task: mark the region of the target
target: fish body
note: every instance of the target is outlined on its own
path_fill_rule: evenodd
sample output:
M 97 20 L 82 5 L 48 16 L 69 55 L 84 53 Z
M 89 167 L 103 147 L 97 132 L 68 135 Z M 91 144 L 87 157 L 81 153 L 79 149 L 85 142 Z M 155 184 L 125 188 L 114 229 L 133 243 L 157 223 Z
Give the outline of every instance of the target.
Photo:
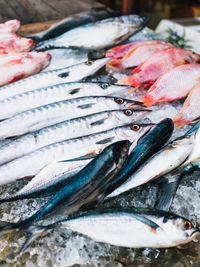
M 50 54 L 43 52 L 25 52 L 21 53 L 15 54 L 4 56 L 6 57 L 0 57 L 0 86 L 17 81 L 18 80 L 34 74 L 39 72 L 46 67 L 47 67 L 50 62 L 51 57 Z M 0 91 L 4 91 L 6 87 L 2 87 L 1 86 Z M 12 92 L 12 88 L 8 88 L 11 90 Z
M 130 87 L 121 85 L 105 83 L 99 83 L 91 82 L 87 83 L 77 82 L 67 83 L 59 84 L 54 86 L 46 87 L 30 91 L 0 100 L 0 119 L 8 118 L 21 112 L 52 103 L 69 99 L 77 98 L 85 96 L 98 96 L 111 94 L 113 95 L 117 95 L 117 91 L 130 89 Z
M 73 99 L 60 101 L 25 111 L 5 120 L 0 122 L 0 139 L 8 138 L 9 137 L 18 136 L 31 131 L 35 131 L 48 126 L 67 120 L 80 117 L 99 112 L 108 110 L 121 109 L 126 109 L 130 107 L 141 107 L 140 103 L 136 101 L 115 97 L 105 96 L 88 96 L 84 97 L 76 98 Z
M 79 157 L 84 158 L 93 157 L 101 152 L 105 147 L 114 142 L 122 140 L 130 140 L 130 142 L 134 142 L 143 134 L 152 127 L 152 124 L 137 125 L 135 124 L 127 124 L 129 125 L 113 128 L 109 130 L 94 134 L 76 138 L 70 139 L 43 147 L 24 156 L 16 159 L 0 167 L 0 184 L 4 184 L 16 181 L 18 179 L 25 177 L 31 177 L 35 175 L 43 168 L 47 165 L 53 162 L 63 160 L 67 160 Z
M 175 67 L 185 64 L 198 62 L 200 58 L 198 54 L 196 54 L 191 51 L 180 48 L 175 47 L 173 48 L 169 48 L 159 51 L 155 53 L 145 61 L 133 70 L 130 77 L 126 78 L 123 79 L 120 83 L 134 86 L 137 88 L 141 86 L 142 85 L 149 86 L 153 84 L 157 79 L 168 71 L 174 68 Z
M 88 76 L 93 74 L 106 64 L 109 60 L 109 58 L 104 58 L 93 61 L 88 61 L 65 68 L 40 73 L 9 85 L 0 88 L 0 100 L 19 94 L 41 88 L 54 85 L 57 84 L 68 82 L 78 81 Z
M 18 31 L 20 27 L 20 21 L 16 19 L 12 19 L 14 20 L 9 20 L 5 22 L 0 24 L 0 33 L 14 33 Z
M 150 88 L 145 96 L 138 101 L 140 101 L 144 103 L 144 105 L 148 107 L 156 103 L 177 100 L 186 97 L 187 95 L 195 85 L 199 82 L 200 78 L 200 64 L 196 64 L 194 63 L 192 64 L 187 64 L 176 67 L 166 73 L 159 78 Z
M 108 47 L 123 41 L 135 33 L 143 28 L 147 22 L 147 18 L 136 15 L 129 15 L 127 16 L 123 16 L 111 18 L 80 26 L 73 29 L 57 37 L 43 42 L 37 46 L 37 50 L 46 49 L 53 47 L 76 47 L 90 49 L 99 49 Z
M 142 116 L 146 113 L 146 110 L 132 110 L 119 110 L 105 111 L 69 120 L 60 123 L 22 136 L 12 141 L 5 145 L 0 148 L 0 165 L 22 156 L 36 150 L 40 148 L 54 143 L 73 138 L 95 133 L 110 129 L 114 127 L 121 126 L 126 123 L 130 123 L 135 120 Z
M 187 124 L 191 123 L 200 118 L 199 104 L 200 102 L 200 85 L 198 82 L 198 84 L 194 86 L 188 95 L 184 103 L 182 108 L 177 115 L 173 118 L 175 126 L 178 127 L 183 126 Z

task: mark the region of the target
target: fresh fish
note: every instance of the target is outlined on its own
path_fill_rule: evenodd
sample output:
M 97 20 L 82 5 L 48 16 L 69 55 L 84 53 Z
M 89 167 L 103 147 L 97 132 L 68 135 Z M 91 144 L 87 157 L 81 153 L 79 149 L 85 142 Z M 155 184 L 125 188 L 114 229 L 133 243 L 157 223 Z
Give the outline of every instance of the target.
M 19 94 L 37 89 L 62 83 L 67 82 L 79 81 L 80 80 L 88 76 L 93 74 L 106 64 L 109 60 L 109 58 L 103 58 L 95 61 L 87 61 L 83 63 L 77 64 L 69 67 L 56 70 L 52 70 L 47 72 L 40 73 L 9 85 L 0 88 L 0 100 Z
M 143 44 L 139 44 L 138 46 L 133 47 L 133 49 L 124 55 L 124 57 L 120 59 L 112 59 L 107 65 L 115 68 L 124 69 L 133 67 L 137 66 L 141 64 L 157 51 L 165 49 L 173 46 L 172 44 L 163 42 L 164 41 L 153 41 L 153 40 Z
M 2 164 L 29 153 L 47 145 L 62 141 L 64 140 L 82 136 L 110 129 L 114 127 L 120 126 L 126 123 L 130 123 L 135 120 L 136 120 L 145 114 L 148 110 L 135 110 L 128 109 L 124 110 L 119 110 L 105 111 L 83 117 L 73 119 L 65 121 L 47 128 L 44 128 L 36 132 L 24 135 L 12 141 L 5 145 L 0 148 L 0 164 Z
M 20 21 L 16 19 L 12 19 L 14 20 L 9 20 L 5 22 L 0 24 L 0 33 L 14 33 L 18 31 L 20 27 Z
M 51 25 L 50 28 L 45 31 L 44 31 L 34 34 L 33 33 L 30 37 L 34 39 L 37 43 L 48 39 L 56 37 L 74 28 L 88 23 L 95 22 L 100 19 L 105 19 L 109 17 L 113 17 L 113 16 L 117 15 L 117 12 L 104 7 L 99 7 L 97 8 L 93 8 L 88 11 L 86 11 L 69 16 L 62 20 L 57 23 Z
M 200 119 L 199 102 L 200 104 L 200 85 L 198 82 L 198 84 L 194 86 L 188 95 L 181 110 L 179 112 L 173 119 L 176 128 L 177 127 L 183 126 L 185 125 L 193 122 Z
M 183 136 L 176 139 L 167 145 L 162 149 L 155 154 L 136 171 L 130 178 L 112 193 L 108 197 L 113 197 L 131 189 L 140 185 L 146 183 L 162 176 L 173 171 L 182 165 L 187 159 L 191 153 L 194 147 L 195 131 L 191 133 L 187 133 Z
M 22 157 L 16 159 L 0 167 L 0 178 L 1 176 L 0 184 L 4 184 L 16 181 L 18 179 L 25 177 L 31 177 L 35 175 L 43 168 L 47 165 L 55 161 L 66 160 L 77 158 L 88 158 L 93 157 L 104 149 L 105 147 L 114 142 L 127 139 L 131 142 L 136 142 L 137 139 L 152 127 L 152 124 L 130 124 L 118 127 L 105 131 L 81 137 L 70 139 L 60 142 L 49 145 L 28 154 Z
M 157 79 L 168 71 L 172 69 L 177 66 L 189 63 L 195 63 L 199 61 L 200 60 L 200 56 L 189 50 L 187 50 L 180 48 L 175 47 L 173 48 L 169 48 L 159 51 L 155 53 L 145 61 L 133 70 L 130 77 L 125 78 L 120 81 L 120 83 L 135 86 L 135 89 L 141 86 L 141 85 L 147 87 L 151 86 Z
M 119 97 L 103 96 L 88 96 L 84 97 L 76 98 L 68 100 L 65 100 L 38 107 L 37 108 L 25 111 L 5 120 L 0 122 L 0 139 L 21 135 L 28 132 L 34 131 L 63 121 L 84 116 L 95 113 L 108 110 L 120 109 L 124 109 L 137 107 L 141 107 L 140 102 L 132 100 L 124 99 Z
M 200 64 L 188 64 L 180 66 L 179 66 L 169 71 L 160 77 L 150 88 L 145 96 L 138 101 L 142 102 L 148 107 L 156 103 L 161 102 L 177 100 L 186 97 L 187 95 L 194 86 L 199 82 L 200 78 Z
M 185 244 L 197 239 L 200 235 L 200 230 L 196 227 L 187 219 L 175 214 L 168 212 L 154 209 L 144 208 L 114 208 L 110 209 L 106 209 L 95 211 L 85 213 L 76 217 L 73 217 L 58 221 L 53 224 L 44 226 L 40 225 L 36 226 L 31 226 L 24 230 L 30 234 L 19 253 L 26 251 L 24 250 L 40 235 L 46 231 L 53 228 L 66 228 L 70 230 L 78 232 L 91 238 L 98 242 L 106 243 L 117 246 L 132 248 L 143 248 L 147 247 L 152 248 L 162 248 L 173 247 Z M 11 223 L 9 227 L 5 222 L 2 222 L 2 231 L 7 231 L 3 229 L 15 227 Z
M 118 91 L 122 90 L 126 91 L 132 87 L 122 85 L 105 83 L 97 83 L 91 82 L 87 83 L 79 82 L 73 82 L 71 83 L 66 83 L 55 85 L 50 87 L 46 87 L 30 91 L 0 100 L 0 120 L 8 118 L 21 112 L 45 105 L 55 102 L 86 96 L 99 96 L 111 94 L 116 96 Z
M 25 77 L 32 75 L 39 72 L 46 67 L 47 67 L 50 62 L 51 57 L 50 54 L 43 52 L 24 52 L 22 53 L 15 54 L 4 56 L 5 57 L 0 57 L 0 86 L 10 83 L 14 82 Z M 12 86 L 4 87 L 0 88 L 0 91 L 5 93 L 6 92 L 6 88 L 10 90 L 11 90 L 11 96 L 12 94 Z M 5 97 L 9 97 L 7 96 L 5 95 Z
M 141 17 L 137 15 L 126 15 L 128 16 L 123 16 L 112 18 L 110 18 L 92 23 L 91 23 L 77 27 L 57 37 L 43 42 L 37 45 L 37 50 L 46 50 L 53 47 L 76 47 L 88 49 L 99 49 L 108 47 L 121 42 L 127 38 L 143 28 L 147 24 L 148 20 L 146 17 Z

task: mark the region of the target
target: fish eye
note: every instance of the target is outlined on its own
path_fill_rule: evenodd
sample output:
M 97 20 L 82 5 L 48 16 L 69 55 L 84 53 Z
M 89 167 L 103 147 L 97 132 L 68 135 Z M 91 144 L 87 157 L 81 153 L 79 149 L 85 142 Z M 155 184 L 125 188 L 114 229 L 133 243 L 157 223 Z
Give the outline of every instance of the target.
M 134 113 L 133 112 L 132 110 L 125 110 L 124 113 L 125 115 L 130 116 Z
M 109 85 L 108 83 L 104 83 L 101 85 L 102 89 L 107 89 Z
M 190 221 L 186 221 L 185 220 L 184 225 L 185 230 L 189 230 L 192 229 L 192 223 Z
M 126 101 L 122 98 L 115 98 L 115 102 L 119 104 L 122 104 Z
M 140 127 L 138 124 L 132 124 L 131 127 L 132 130 L 137 131 L 141 128 Z
M 87 61 L 84 63 L 87 65 L 92 65 L 93 63 L 93 61 L 91 60 Z

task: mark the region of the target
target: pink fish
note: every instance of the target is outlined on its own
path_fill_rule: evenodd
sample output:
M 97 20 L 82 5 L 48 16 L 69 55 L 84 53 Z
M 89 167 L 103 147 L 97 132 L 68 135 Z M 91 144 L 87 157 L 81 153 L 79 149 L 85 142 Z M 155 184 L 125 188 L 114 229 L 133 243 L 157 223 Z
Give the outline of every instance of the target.
M 183 106 L 179 113 L 173 118 L 173 120 L 176 128 L 177 127 L 183 126 L 185 125 L 200 119 L 200 83 L 197 84 L 197 85 L 193 87 L 185 101 Z
M 12 20 L 10 20 L 0 24 L 0 33 L 14 33 L 18 31 L 20 27 L 20 21 L 16 19 Z
M 1 33 L 0 36 L 0 55 L 5 55 L 11 53 L 27 52 L 31 50 L 35 47 L 34 41 L 31 39 L 26 38 L 15 35 L 17 34 L 11 33 Z
M 157 79 L 168 71 L 172 69 L 177 66 L 189 63 L 194 63 L 199 61 L 200 59 L 200 55 L 196 54 L 191 51 L 179 48 L 173 47 L 174 48 L 169 48 L 159 51 L 155 53 L 132 71 L 132 75 L 119 81 L 119 83 L 128 85 L 135 86 L 134 90 L 135 89 L 139 88 L 142 84 L 144 87 L 148 87 L 152 85 Z
M 169 71 L 160 77 L 150 88 L 145 96 L 138 101 L 140 101 L 144 103 L 144 105 L 148 107 L 156 103 L 161 102 L 177 100 L 186 97 L 187 95 L 190 91 L 200 80 L 200 64 L 196 64 L 194 63 L 192 64 L 188 64 L 179 66 Z
M 50 62 L 51 56 L 50 54 L 43 52 L 22 52 L 24 53 L 13 54 L 2 57 L 0 57 L 0 86 L 13 82 L 25 77 L 35 74 L 39 72 L 48 66 Z
M 172 47 L 174 47 L 172 44 L 166 43 L 162 41 L 152 41 L 154 40 L 150 41 L 150 42 L 139 45 L 138 45 L 134 47 L 120 59 L 113 59 L 110 61 L 109 62 L 109 66 L 120 69 L 124 69 L 134 67 L 139 65 L 145 61 L 147 59 L 153 54 L 158 51 L 161 50 Z

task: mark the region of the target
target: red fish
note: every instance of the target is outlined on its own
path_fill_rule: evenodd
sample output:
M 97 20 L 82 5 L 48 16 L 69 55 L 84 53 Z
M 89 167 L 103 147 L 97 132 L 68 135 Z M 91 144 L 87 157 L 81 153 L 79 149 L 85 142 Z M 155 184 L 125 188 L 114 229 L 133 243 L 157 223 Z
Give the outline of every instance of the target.
M 43 52 L 22 52 L 24 53 L 13 54 L 2 57 L 0 57 L 0 86 L 16 81 L 20 79 L 34 74 L 39 72 L 48 66 L 50 62 L 51 56 L 50 54 Z
M 169 48 L 159 51 L 155 53 L 132 71 L 132 75 L 129 77 L 123 79 L 118 83 L 135 86 L 134 90 L 142 85 L 145 87 L 148 87 L 152 85 L 157 79 L 168 71 L 172 69 L 177 66 L 189 63 L 194 63 L 199 61 L 200 59 L 200 55 L 196 54 L 191 51 L 179 48 L 173 47 L 174 48 Z
M 10 20 L 0 24 L 0 33 L 13 33 L 17 32 L 20 27 L 20 21 L 16 19 L 12 20 Z
M 185 101 L 183 106 L 179 113 L 173 118 L 173 120 L 176 128 L 177 127 L 183 126 L 192 122 L 194 122 L 200 119 L 200 107 L 199 109 L 200 101 L 200 83 L 197 84 L 197 85 L 193 87 Z
M 196 64 L 194 63 L 192 64 L 188 64 L 179 66 L 169 71 L 160 77 L 150 88 L 145 96 L 139 100 L 139 101 L 143 102 L 145 106 L 149 107 L 156 103 L 161 102 L 177 100 L 186 97 L 187 95 L 190 91 L 200 80 L 200 64 Z

